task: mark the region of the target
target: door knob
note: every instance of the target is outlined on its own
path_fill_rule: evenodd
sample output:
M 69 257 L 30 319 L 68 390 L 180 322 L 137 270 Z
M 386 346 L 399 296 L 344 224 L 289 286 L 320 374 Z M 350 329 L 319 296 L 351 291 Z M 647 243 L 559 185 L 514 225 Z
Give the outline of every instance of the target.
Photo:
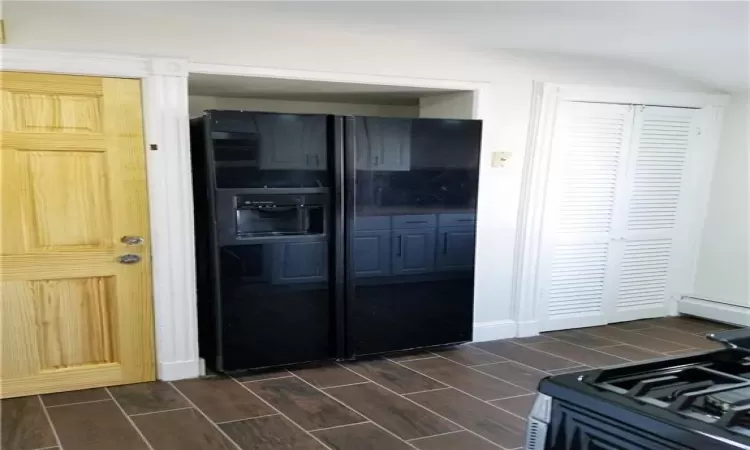
M 144 239 L 140 236 L 132 236 L 126 235 L 121 237 L 121 242 L 127 245 L 135 245 L 142 244 Z
M 122 264 L 133 264 L 137 263 L 141 261 L 141 257 L 135 254 L 125 254 L 118 257 L 118 261 Z

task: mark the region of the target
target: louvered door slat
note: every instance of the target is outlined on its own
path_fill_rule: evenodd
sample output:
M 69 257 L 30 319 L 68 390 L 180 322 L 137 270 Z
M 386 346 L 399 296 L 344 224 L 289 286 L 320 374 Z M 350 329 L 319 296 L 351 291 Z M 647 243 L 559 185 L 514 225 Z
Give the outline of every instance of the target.
M 694 128 L 695 110 L 678 108 L 642 107 L 636 113 L 636 126 L 631 147 L 628 190 L 629 196 L 627 212 L 627 231 L 664 231 L 672 229 L 676 226 L 688 152 Z M 658 208 L 648 205 L 657 204 Z
M 683 193 L 685 189 L 688 160 L 696 130 L 696 110 L 658 107 L 639 107 L 635 114 L 635 124 L 629 151 L 628 174 L 625 186 L 625 218 L 621 228 L 617 233 L 622 246 L 615 311 L 612 315 L 614 320 L 628 320 L 656 315 L 666 311 L 666 303 L 669 295 L 672 270 L 675 265 L 674 241 L 680 227 L 680 215 L 685 207 Z
M 605 299 L 613 286 L 610 264 L 611 231 L 617 191 L 625 166 L 624 151 L 627 147 L 632 126 L 633 109 L 625 105 L 606 105 L 569 102 L 560 105 L 554 140 L 544 225 L 545 245 L 543 251 L 544 294 L 543 299 L 547 321 L 541 327 L 547 330 L 602 324 Z
M 621 311 L 636 308 L 653 307 L 658 308 L 663 306 L 665 301 L 665 294 L 669 273 L 668 269 L 671 257 L 671 240 L 667 239 L 662 240 L 625 242 L 622 260 L 622 266 L 617 299 L 617 309 Z

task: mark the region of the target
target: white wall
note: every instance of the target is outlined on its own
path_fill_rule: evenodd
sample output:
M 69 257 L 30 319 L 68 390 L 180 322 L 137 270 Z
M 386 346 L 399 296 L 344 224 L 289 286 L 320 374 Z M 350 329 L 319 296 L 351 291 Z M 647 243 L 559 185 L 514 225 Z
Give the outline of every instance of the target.
M 459 92 L 453 93 L 423 97 L 419 99 L 419 117 L 428 118 L 457 119 L 472 119 L 474 116 L 474 92 Z
M 693 296 L 700 298 L 750 307 L 750 197 L 749 193 L 750 187 L 748 180 L 750 176 L 750 113 L 749 109 L 750 97 L 747 92 L 743 94 L 733 95 L 731 104 L 725 109 L 723 129 L 712 182 L 709 204 L 701 240 L 694 283 Z
M 711 90 L 706 86 L 659 69 L 592 59 L 468 49 L 452 45 L 449 39 L 439 42 L 421 38 L 408 30 L 379 35 L 367 30 L 362 31 L 339 29 L 333 23 L 322 25 L 303 18 L 290 19 L 275 11 L 256 10 L 251 2 L 141 2 L 136 5 L 131 2 L 5 2 L 4 9 L 9 44 L 20 47 L 182 57 L 197 62 L 350 73 L 385 75 L 418 78 L 489 82 L 492 86 L 476 101 L 476 117 L 484 120 L 483 147 L 480 175 L 476 273 L 475 320 L 497 337 L 514 333 L 512 295 L 513 264 L 521 177 L 531 101 L 532 81 L 617 85 L 678 90 Z M 511 163 L 502 168 L 490 168 L 490 153 L 496 151 L 513 152 Z
M 246 98 L 233 98 L 189 95 L 189 111 L 191 117 L 199 116 L 202 111 L 209 109 L 238 109 L 269 112 L 307 114 L 358 115 L 388 117 L 418 117 L 420 107 L 407 105 L 386 105 L 307 101 Z

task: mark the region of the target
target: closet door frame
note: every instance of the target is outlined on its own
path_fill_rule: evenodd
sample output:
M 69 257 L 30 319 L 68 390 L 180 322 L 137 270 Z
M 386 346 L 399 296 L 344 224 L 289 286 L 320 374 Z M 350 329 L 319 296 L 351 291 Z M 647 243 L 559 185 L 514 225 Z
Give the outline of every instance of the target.
M 705 217 L 714 165 L 718 147 L 724 106 L 729 103 L 729 96 L 696 92 L 685 92 L 578 85 L 564 85 L 549 83 L 535 82 L 533 87 L 530 123 L 523 174 L 516 243 L 513 295 L 514 316 L 518 327 L 517 336 L 533 336 L 540 332 L 540 321 L 546 314 L 540 301 L 540 268 L 543 240 L 543 220 L 550 167 L 553 137 L 558 107 L 561 102 L 570 101 L 692 108 L 700 109 L 701 121 L 701 135 L 695 147 L 704 149 L 691 163 L 695 170 L 690 172 L 696 177 L 685 192 L 693 206 L 683 228 L 678 251 L 686 257 L 676 276 L 684 294 L 690 292 L 694 276 L 698 248 L 697 244 Z M 670 315 L 676 315 L 678 296 L 669 298 L 666 309 Z

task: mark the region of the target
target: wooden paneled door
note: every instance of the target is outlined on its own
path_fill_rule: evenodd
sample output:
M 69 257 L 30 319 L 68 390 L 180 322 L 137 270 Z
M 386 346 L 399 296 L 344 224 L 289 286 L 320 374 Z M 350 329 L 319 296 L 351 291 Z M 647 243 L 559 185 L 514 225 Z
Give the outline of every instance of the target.
M 154 380 L 155 370 L 147 191 L 140 88 L 140 80 L 9 72 L 0 73 L 2 102 L 0 138 L 0 302 L 1 328 L 0 397 L 10 397 Z

